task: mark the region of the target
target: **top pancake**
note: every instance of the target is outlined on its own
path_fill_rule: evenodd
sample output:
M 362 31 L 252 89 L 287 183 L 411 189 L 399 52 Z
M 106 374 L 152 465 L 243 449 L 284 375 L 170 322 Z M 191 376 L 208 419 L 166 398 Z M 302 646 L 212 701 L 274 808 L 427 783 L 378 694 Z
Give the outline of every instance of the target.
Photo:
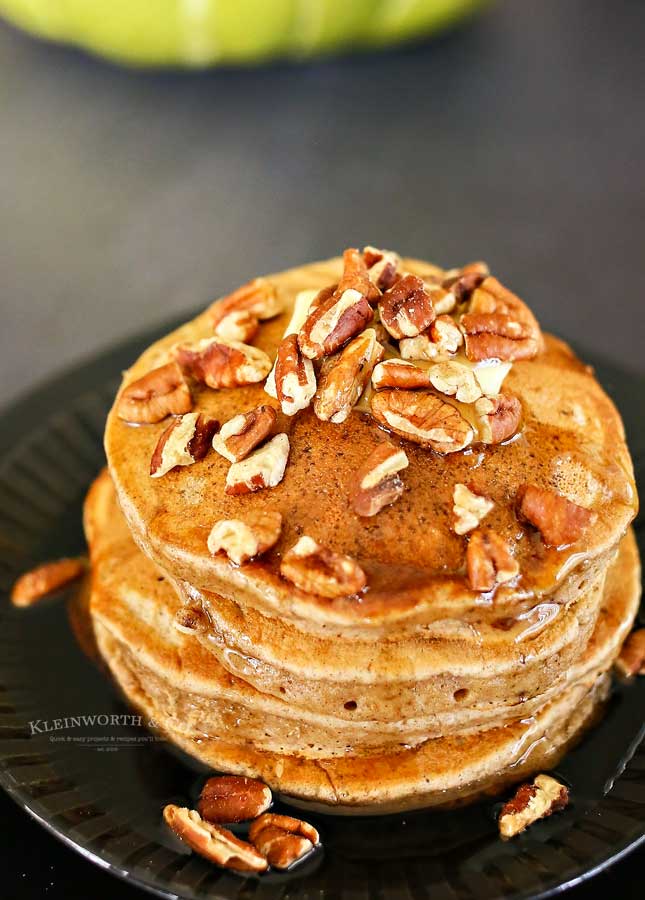
M 496 502 L 485 522 L 511 543 L 522 574 L 513 587 L 499 587 L 494 599 L 497 610 L 551 593 L 578 568 L 611 554 L 635 513 L 636 501 L 632 467 L 619 414 L 591 373 L 562 341 L 546 336 L 545 349 L 536 359 L 514 363 L 503 388 L 519 397 L 524 411 L 521 432 L 505 445 L 476 445 L 446 457 L 391 435 L 390 440 L 403 446 L 409 460 L 403 497 L 371 519 L 360 518 L 350 509 L 348 498 L 356 470 L 385 434 L 373 419 L 356 408 L 342 425 L 320 422 L 310 409 L 292 418 L 285 417 L 260 384 L 216 391 L 197 384 L 193 387 L 194 409 L 222 422 L 264 403 L 278 409 L 278 430 L 288 433 L 291 449 L 285 477 L 277 487 L 242 496 L 225 495 L 224 486 L 229 463 L 213 451 L 193 466 L 178 468 L 157 479 L 149 478 L 150 457 L 166 423 L 134 427 L 118 419 L 114 407 L 108 418 L 105 440 L 108 462 L 123 511 L 139 545 L 178 580 L 288 615 L 325 622 L 368 625 L 398 620 L 428 621 L 470 608 L 482 598 L 470 590 L 464 576 L 466 541 L 452 530 L 452 494 L 455 483 L 467 483 Z M 329 600 L 304 593 L 279 576 L 280 557 L 305 533 L 334 551 L 354 557 L 368 575 L 368 587 L 361 596 Z M 544 547 L 533 529 L 519 522 L 514 509 L 517 490 L 525 482 L 552 489 L 599 515 L 579 541 L 561 551 Z M 242 518 L 247 510 L 281 512 L 284 524 L 277 547 L 259 559 L 238 567 L 221 554 L 212 557 L 205 542 L 212 527 L 219 519 Z M 274 358 L 298 291 L 320 289 L 338 281 L 343 266 L 339 258 L 268 276 L 285 304 L 285 313 L 264 324 L 253 343 Z M 124 386 L 166 361 L 174 343 L 212 336 L 211 318 L 205 313 L 151 346 L 124 375 Z M 415 260 L 404 260 L 405 269 L 422 276 L 441 271 Z

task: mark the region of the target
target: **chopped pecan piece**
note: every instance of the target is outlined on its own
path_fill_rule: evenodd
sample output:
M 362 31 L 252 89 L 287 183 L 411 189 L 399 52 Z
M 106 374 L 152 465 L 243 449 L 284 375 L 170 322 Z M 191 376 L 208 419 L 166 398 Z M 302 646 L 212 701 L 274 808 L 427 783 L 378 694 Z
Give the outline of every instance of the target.
M 384 293 L 379 302 L 380 320 L 389 333 L 396 339 L 415 337 L 428 329 L 434 320 L 436 315 L 430 293 L 426 290 L 423 280 L 417 276 L 410 274 L 405 274 L 391 288 Z
M 282 336 L 282 341 L 291 335 L 297 335 L 301 329 L 313 308 L 318 304 L 318 300 L 321 292 L 314 290 L 305 290 L 299 292 L 296 296 L 290 321 Z M 275 399 L 278 397 L 275 379 L 275 374 L 277 362 L 277 356 L 273 367 L 266 381 L 264 388 L 265 392 Z M 329 293 L 333 293 L 333 287 Z
M 388 290 L 394 283 L 397 278 L 398 270 L 401 261 L 399 255 L 393 252 L 386 250 L 381 250 L 371 246 L 366 246 L 363 251 L 363 257 L 368 270 L 368 275 L 371 282 L 381 291 Z
M 499 832 L 503 838 L 511 838 L 522 832 L 530 825 L 537 821 L 565 808 L 569 802 L 569 793 L 567 788 L 551 776 L 540 774 L 534 780 L 532 784 L 523 784 L 517 790 L 513 798 L 502 807 L 498 821 Z
M 453 490 L 453 512 L 455 517 L 454 530 L 456 534 L 463 535 L 476 528 L 494 507 L 494 502 L 487 497 L 473 492 L 464 484 L 456 483 Z
M 596 519 L 595 513 L 578 505 L 556 492 L 525 483 L 517 495 L 519 515 L 540 531 L 544 543 L 548 546 L 559 547 L 571 544 L 578 540 L 584 532 Z
M 376 515 L 380 510 L 396 501 L 403 494 L 404 486 L 398 473 L 410 464 L 404 451 L 385 441 L 378 445 L 365 461 L 356 474 L 353 489 L 350 495 L 351 506 L 358 515 L 368 517 Z
M 210 315 L 215 334 L 222 337 L 229 337 L 224 333 L 228 326 L 221 330 L 225 320 L 233 314 L 246 313 L 257 320 L 271 319 L 283 311 L 283 303 L 279 297 L 274 285 L 265 278 L 257 278 L 243 285 L 231 294 L 214 302 L 209 309 Z
M 283 479 L 289 453 L 289 440 L 286 434 L 282 433 L 277 435 L 245 459 L 232 465 L 227 474 L 225 492 L 234 495 L 253 492 L 263 489 L 277 486 Z
M 259 319 L 248 310 L 241 309 L 239 310 L 232 310 L 225 315 L 219 320 L 214 328 L 214 332 L 215 336 L 226 341 L 235 341 L 245 343 L 249 343 L 258 333 L 260 326 Z
M 372 394 L 371 400 L 371 411 L 375 418 L 387 428 L 407 439 L 445 454 L 462 450 L 473 441 L 473 430 L 455 407 L 432 393 L 400 390 L 386 390 Z
M 214 555 L 222 549 L 231 561 L 239 565 L 265 552 L 276 544 L 280 536 L 282 525 L 282 515 L 277 512 L 261 512 L 253 513 L 249 512 L 245 514 L 245 520 L 221 520 L 215 524 L 209 535 L 207 543 L 209 551 Z
M 430 336 L 433 342 L 437 347 L 438 354 L 446 356 L 457 352 L 463 343 L 463 336 L 461 331 L 451 316 L 447 315 L 439 315 L 432 324 L 430 328 Z
M 253 822 L 249 829 L 249 839 L 274 868 L 283 870 L 288 868 L 308 855 L 319 842 L 319 836 L 317 830 L 308 823 L 289 816 L 266 813 Z
M 152 455 L 150 467 L 150 477 L 161 477 L 176 467 L 191 465 L 205 457 L 210 447 L 213 437 L 219 426 L 218 422 L 197 413 L 189 413 L 174 420 L 164 431 L 159 438 Z
M 500 394 L 495 397 L 483 397 L 476 401 L 475 408 L 479 424 L 479 440 L 486 444 L 498 444 L 511 437 L 516 433 L 520 425 L 522 410 L 521 403 L 516 396 L 508 394 Z
M 637 675 L 645 675 L 645 628 L 641 628 L 631 633 L 623 645 L 619 655 L 615 662 L 615 667 L 623 676 L 630 677 Z
M 269 436 L 275 426 L 277 415 L 274 409 L 266 405 L 261 405 L 246 413 L 237 415 L 224 424 L 219 432 L 213 439 L 212 446 L 221 455 L 231 462 L 238 462 L 243 459 Z
M 271 369 L 271 361 L 265 353 L 257 348 L 237 341 L 226 341 L 220 338 L 207 338 L 190 344 L 181 344 L 174 347 L 172 352 L 182 369 L 196 380 L 214 389 L 234 387 L 256 383 L 263 380 Z
M 432 366 L 429 370 L 428 375 L 432 386 L 442 393 L 448 396 L 454 396 L 459 401 L 465 403 L 473 403 L 482 396 L 482 392 L 473 372 L 469 367 L 456 361 L 445 361 Z
M 168 826 L 192 849 L 211 862 L 224 867 L 240 871 L 262 872 L 268 868 L 267 860 L 253 845 L 239 839 L 228 830 L 203 820 L 197 811 L 179 807 L 170 803 L 164 808 L 163 815 Z
M 169 415 L 178 415 L 192 411 L 192 397 L 182 372 L 175 361 L 149 371 L 146 375 L 124 386 L 117 403 L 117 416 L 128 422 L 142 424 L 153 424 L 161 421 Z
M 386 388 L 395 388 L 412 390 L 422 388 L 428 389 L 431 385 L 428 370 L 421 368 L 406 360 L 394 359 L 389 359 L 377 364 L 372 374 L 372 385 L 377 391 Z
M 481 528 L 472 533 L 468 543 L 466 562 L 469 582 L 473 591 L 488 592 L 494 589 L 496 585 L 509 582 L 519 574 L 519 565 L 512 555 L 508 544 L 503 538 L 491 529 Z
M 312 362 L 301 354 L 296 333 L 284 338 L 279 346 L 274 373 L 274 378 L 276 397 L 280 401 L 282 412 L 288 416 L 292 416 L 309 406 L 316 391 L 316 377 Z
M 16 580 L 11 591 L 11 603 L 17 607 L 27 607 L 65 587 L 82 576 L 86 570 L 86 564 L 84 560 L 79 558 L 64 558 L 56 561 L 45 563 L 25 573 Z
M 337 424 L 344 422 L 359 399 L 370 379 L 374 366 L 382 358 L 383 348 L 376 340 L 376 332 L 372 329 L 368 329 L 355 338 L 335 357 L 329 358 L 329 364 L 321 378 L 314 402 L 314 412 L 319 419 Z
M 322 546 L 310 537 L 305 535 L 284 555 L 280 568 L 281 575 L 307 593 L 315 594 L 331 599 L 356 594 L 364 588 L 367 582 L 365 574 L 359 565 L 351 557 L 336 553 Z
M 401 356 L 404 360 L 434 360 L 444 355 L 441 351 L 440 346 L 432 340 L 430 333 L 425 333 L 413 338 L 405 338 L 399 341 L 399 349 Z
M 200 794 L 198 810 L 203 819 L 216 824 L 236 823 L 257 818 L 268 810 L 272 803 L 272 793 L 269 787 L 261 781 L 247 777 L 227 775 L 211 777 L 205 783 Z
M 461 326 L 465 336 L 465 350 L 468 360 L 477 361 L 492 358 L 510 361 L 534 358 L 542 348 L 543 342 L 539 324 L 525 303 L 490 275 L 473 291 L 468 310 L 461 318 Z
M 318 359 L 333 353 L 355 335 L 364 329 L 374 317 L 368 298 L 375 288 L 369 280 L 365 266 L 359 254 L 360 261 L 365 271 L 364 277 L 355 278 L 353 274 L 353 263 L 348 258 L 348 253 L 358 253 L 358 251 L 345 251 L 345 273 L 335 291 L 320 301 L 309 315 L 299 333 L 298 340 L 300 349 L 304 356 L 310 359 Z
M 356 248 L 347 248 L 343 254 L 343 274 L 338 284 L 336 292 L 339 297 L 344 291 L 352 289 L 365 296 L 368 301 L 373 302 L 377 300 L 380 295 L 380 291 L 370 278 L 365 260 L 362 254 Z
M 450 290 L 458 303 L 462 303 L 468 300 L 474 291 L 490 274 L 487 264 L 483 262 L 474 262 L 466 265 L 461 268 L 446 272 L 442 283 L 445 288 Z

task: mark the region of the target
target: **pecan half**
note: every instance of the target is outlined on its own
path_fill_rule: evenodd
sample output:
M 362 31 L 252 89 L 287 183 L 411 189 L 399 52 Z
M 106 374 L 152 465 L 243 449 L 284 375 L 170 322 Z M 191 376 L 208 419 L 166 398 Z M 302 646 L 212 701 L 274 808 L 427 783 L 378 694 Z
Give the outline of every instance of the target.
M 428 376 L 433 387 L 447 396 L 454 396 L 459 401 L 465 403 L 472 403 L 482 397 L 482 391 L 471 368 L 456 361 L 444 361 L 433 366 L 429 369 Z
M 439 315 L 432 324 L 430 328 L 430 336 L 440 355 L 450 355 L 456 353 L 463 344 L 463 334 L 452 317 L 448 315 Z
M 478 439 L 486 444 L 498 444 L 514 435 L 519 428 L 522 412 L 521 402 L 516 396 L 508 394 L 500 394 L 495 397 L 483 397 L 476 401 L 475 408 L 479 425 L 479 432 Z
M 465 350 L 467 358 L 473 361 L 495 358 L 512 361 L 533 358 L 543 347 L 542 335 L 537 321 L 525 303 L 490 275 L 473 292 L 467 313 L 462 316 L 460 324 L 465 335 Z
M 179 807 L 170 803 L 163 810 L 164 819 L 173 832 L 194 850 L 209 861 L 221 866 L 240 871 L 248 871 L 263 872 L 269 867 L 265 857 L 251 844 L 241 840 L 228 830 L 203 820 L 197 811 Z
M 214 525 L 207 540 L 208 549 L 213 555 L 222 549 L 231 561 L 239 565 L 265 552 L 276 544 L 280 536 L 282 525 L 282 515 L 278 512 L 261 512 L 253 513 L 249 511 L 245 516 L 244 521 L 236 519 L 232 520 L 221 520 Z
M 445 454 L 462 450 L 473 441 L 473 430 L 455 407 L 432 393 L 419 391 L 386 390 L 372 394 L 371 400 L 371 411 L 376 420 L 397 434 L 421 445 L 430 447 L 436 451 Z
M 319 842 L 319 836 L 317 830 L 307 822 L 288 816 L 267 813 L 261 816 L 252 823 L 249 829 L 249 839 L 266 858 L 271 866 L 283 870 L 288 868 L 308 855 Z
M 513 798 L 502 807 L 498 821 L 500 835 L 504 838 L 511 838 L 522 832 L 530 825 L 537 821 L 565 808 L 569 802 L 569 793 L 567 788 L 551 776 L 540 774 L 534 780 L 532 784 L 523 784 L 517 790 Z
M 178 415 L 188 412 L 192 409 L 192 397 L 182 372 L 176 362 L 172 362 L 154 369 L 124 387 L 117 401 L 117 416 L 128 422 L 142 424 L 152 424 L 161 421 L 169 415 Z
M 376 515 L 380 510 L 396 501 L 403 494 L 404 486 L 398 473 L 409 465 L 409 461 L 404 451 L 385 441 L 378 445 L 367 458 L 355 475 L 354 486 L 350 495 L 350 502 L 357 515 L 368 517 Z
M 335 292 L 317 305 L 307 318 L 298 336 L 298 344 L 303 355 L 310 359 L 319 359 L 324 356 L 332 354 L 356 334 L 363 330 L 373 318 L 373 312 L 365 294 L 353 288 L 349 288 L 341 292 L 339 287 Z
M 284 338 L 279 346 L 275 365 L 274 378 L 276 397 L 280 401 L 282 412 L 288 416 L 292 416 L 309 406 L 316 391 L 316 377 L 312 362 L 301 354 L 296 333 Z
M 211 445 L 212 438 L 219 426 L 218 422 L 197 413 L 189 413 L 174 420 L 164 431 L 159 438 L 152 455 L 150 467 L 150 477 L 161 477 L 176 467 L 191 465 L 205 457 Z
M 445 288 L 451 291 L 458 303 L 462 303 L 468 300 L 473 292 L 490 274 L 489 268 L 485 262 L 472 262 L 458 269 L 451 270 L 446 272 L 442 283 Z
M 246 413 L 235 416 L 224 424 L 219 432 L 213 439 L 212 447 L 221 455 L 232 462 L 238 462 L 243 459 L 269 436 L 274 429 L 277 418 L 277 413 L 273 408 L 262 404 Z
M 368 276 L 370 280 L 380 291 L 384 291 L 390 288 L 394 283 L 397 277 L 399 265 L 401 261 L 399 255 L 391 251 L 378 249 L 371 246 L 366 246 L 363 250 L 363 258 L 368 270 Z
M 336 553 L 322 546 L 310 537 L 305 535 L 284 555 L 280 568 L 281 575 L 307 593 L 315 594 L 331 599 L 356 594 L 366 586 L 367 580 L 364 572 L 355 560 L 348 556 Z
M 209 312 L 215 333 L 222 337 L 228 337 L 221 329 L 223 321 L 232 314 L 247 313 L 251 317 L 262 320 L 273 318 L 283 311 L 283 302 L 278 296 L 275 286 L 265 278 L 257 278 L 245 284 L 229 295 L 216 301 L 211 305 Z
M 329 364 L 321 378 L 314 402 L 314 412 L 319 419 L 337 424 L 345 421 L 367 385 L 375 365 L 383 356 L 383 348 L 376 339 L 376 332 L 372 329 L 368 329 L 355 338 L 335 357 L 328 359 Z
M 429 328 L 436 316 L 430 293 L 426 290 L 423 280 L 417 276 L 410 274 L 405 274 L 393 286 L 384 293 L 379 302 L 380 320 L 389 333 L 396 339 L 415 337 Z
M 546 545 L 556 547 L 564 546 L 576 542 L 596 518 L 596 514 L 567 499 L 557 492 L 532 485 L 526 484 L 521 487 L 517 497 L 519 515 L 539 530 Z
M 227 473 L 225 493 L 232 495 L 254 492 L 263 489 L 277 486 L 283 479 L 289 453 L 289 440 L 286 434 L 282 433 L 277 435 L 245 459 L 232 465 Z
M 82 576 L 86 570 L 86 564 L 84 560 L 79 558 L 64 558 L 56 561 L 45 563 L 25 573 L 16 580 L 11 591 L 11 603 L 17 607 L 27 607 L 67 586 Z
M 486 528 L 480 528 L 472 533 L 468 543 L 466 558 L 468 578 L 472 590 L 480 592 L 487 592 L 493 590 L 496 585 L 509 582 L 519 574 L 519 565 L 512 555 L 508 543 L 493 530 Z
M 247 777 L 227 775 L 211 777 L 205 783 L 200 794 L 198 810 L 201 817 L 211 823 L 219 824 L 240 822 L 254 819 L 267 811 L 272 803 L 272 793 L 269 787 L 261 781 Z
M 226 341 L 220 338 L 207 338 L 193 343 L 176 345 L 171 352 L 183 370 L 196 380 L 214 389 L 235 387 L 259 382 L 265 378 L 271 369 L 271 361 L 265 353 L 257 348 L 237 341 Z
M 615 662 L 615 667 L 620 674 L 627 677 L 632 677 L 636 675 L 645 675 L 645 628 L 641 628 L 631 633 L 623 645 L 619 655 Z
M 453 490 L 453 512 L 455 517 L 454 530 L 456 534 L 463 535 L 476 528 L 494 507 L 494 502 L 487 497 L 471 491 L 466 484 L 456 483 Z
M 428 370 L 421 368 L 408 361 L 397 359 L 389 359 L 377 364 L 372 374 L 372 385 L 377 390 L 388 388 L 395 388 L 412 390 L 422 388 L 428 389 L 431 385 Z

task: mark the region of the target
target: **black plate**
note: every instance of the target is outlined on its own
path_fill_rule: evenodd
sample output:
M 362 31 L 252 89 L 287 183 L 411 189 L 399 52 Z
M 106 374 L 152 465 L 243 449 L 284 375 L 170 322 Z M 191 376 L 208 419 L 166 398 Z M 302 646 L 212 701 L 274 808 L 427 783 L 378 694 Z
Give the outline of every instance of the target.
M 108 681 L 79 650 L 60 601 L 47 602 L 27 610 L 12 610 L 4 598 L 0 632 L 0 782 L 18 804 L 69 845 L 111 872 L 164 897 L 207 898 L 367 898 L 518 898 L 543 896 L 597 873 L 645 839 L 645 750 L 642 745 L 645 679 L 615 687 L 606 718 L 563 762 L 557 772 L 572 788 L 573 804 L 563 813 L 538 824 L 516 840 L 504 844 L 497 836 L 494 803 L 484 803 L 459 811 L 369 818 L 311 817 L 320 828 L 325 848 L 292 873 L 247 878 L 221 871 L 186 850 L 161 824 L 160 811 L 165 803 L 193 801 L 202 776 L 139 725 L 100 719 L 91 724 L 68 720 L 81 716 L 122 716 L 128 713 Z M 16 575 L 41 560 L 82 553 L 81 503 L 86 488 L 103 463 L 101 437 L 104 419 L 121 370 L 164 329 L 146 335 L 64 375 L 20 402 L 0 419 L 0 589 L 7 593 Z M 600 363 L 597 375 L 616 400 L 624 416 L 639 476 L 645 467 L 645 425 L 640 417 L 640 399 L 645 393 L 645 381 Z

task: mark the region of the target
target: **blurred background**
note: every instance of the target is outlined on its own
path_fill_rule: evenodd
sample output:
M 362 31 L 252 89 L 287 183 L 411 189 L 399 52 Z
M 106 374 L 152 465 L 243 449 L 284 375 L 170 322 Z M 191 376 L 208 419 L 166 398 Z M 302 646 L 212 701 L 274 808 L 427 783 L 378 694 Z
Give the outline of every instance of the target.
M 85 51 L 32 38 L 0 20 L 0 382 L 4 407 L 39 381 L 148 327 L 192 312 L 255 275 L 335 254 L 347 245 L 371 243 L 452 266 L 480 257 L 534 308 L 544 327 L 558 332 L 586 352 L 606 357 L 629 371 L 645 373 L 641 279 L 645 230 L 645 2 L 627 0 L 218 0 L 0 0 L 0 14 L 49 37 L 82 45 L 112 58 L 109 62 Z M 7 897 L 114 897 L 114 882 L 58 845 L 0 795 L 12 861 Z M 620 897 L 640 897 L 642 852 L 620 867 Z M 574 896 L 609 889 L 613 872 Z

